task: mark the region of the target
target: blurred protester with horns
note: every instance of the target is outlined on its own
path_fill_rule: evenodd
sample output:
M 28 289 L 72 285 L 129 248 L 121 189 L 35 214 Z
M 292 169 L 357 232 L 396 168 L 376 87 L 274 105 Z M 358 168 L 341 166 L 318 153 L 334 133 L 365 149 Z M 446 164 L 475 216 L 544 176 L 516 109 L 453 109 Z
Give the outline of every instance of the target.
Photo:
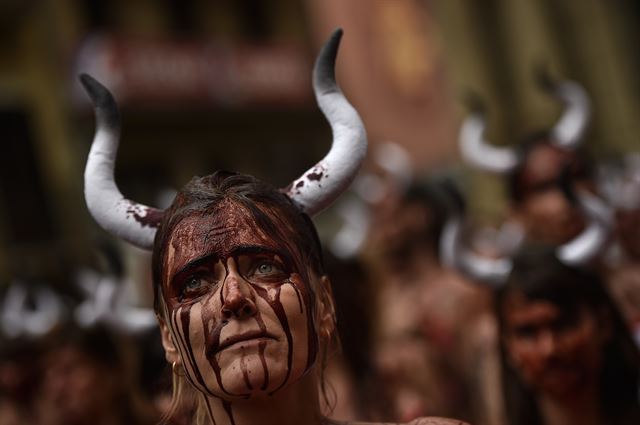
M 598 187 L 599 191 L 615 211 L 615 237 L 614 244 L 607 254 L 604 265 L 607 275 L 607 282 L 614 297 L 635 334 L 638 344 L 640 344 L 640 153 L 625 155 L 621 160 L 599 164 L 598 171 Z
M 613 425 L 630 425 L 640 423 L 639 385 L 640 381 L 640 354 L 620 313 L 608 293 L 601 278 L 591 270 L 566 264 L 560 260 L 551 248 L 530 248 L 522 251 L 513 259 L 513 268 L 505 284 L 496 294 L 496 313 L 499 322 L 503 388 L 508 423 L 522 425 L 608 424 Z
M 545 70 L 539 69 L 536 76 L 542 89 L 564 104 L 564 109 L 559 119 L 551 129 L 531 133 L 520 143 L 514 147 L 500 147 L 492 145 L 484 139 L 486 123 L 485 113 L 479 100 L 474 98 L 470 102 L 472 111 L 463 124 L 460 134 L 460 147 L 463 158 L 475 167 L 505 176 L 511 205 L 511 219 L 520 225 L 527 239 L 550 244 L 559 244 L 565 242 L 580 232 L 585 224 L 579 212 L 567 201 L 558 184 L 564 173 L 577 185 L 593 186 L 590 165 L 579 148 L 590 119 L 590 104 L 586 93 L 580 85 L 571 81 L 554 81 Z
M 486 329 L 482 318 L 489 306 L 486 291 L 467 284 L 459 274 L 441 266 L 438 256 L 438 242 L 446 214 L 446 201 L 441 192 L 440 182 L 435 179 L 427 183 L 414 181 L 382 199 L 374 208 L 367 248 L 363 254 L 373 280 L 377 300 L 374 317 L 374 348 L 376 365 L 397 420 L 402 421 L 426 414 L 447 415 L 455 411 L 458 416 L 468 420 L 477 415 L 472 394 L 477 378 L 478 366 L 484 362 L 483 334 Z
M 464 246 L 461 236 L 461 216 L 449 218 L 441 246 L 445 261 L 479 282 L 494 288 L 496 315 L 499 327 L 499 343 L 502 361 L 502 389 L 507 423 L 528 425 L 597 424 L 633 424 L 639 421 L 638 395 L 640 372 L 640 357 L 629 330 L 600 277 L 594 270 L 594 264 L 605 248 L 613 225 L 613 214 L 608 205 L 587 192 L 579 191 L 566 194 L 577 199 L 577 206 L 588 219 L 585 230 L 561 246 L 523 245 L 514 257 L 483 258 Z

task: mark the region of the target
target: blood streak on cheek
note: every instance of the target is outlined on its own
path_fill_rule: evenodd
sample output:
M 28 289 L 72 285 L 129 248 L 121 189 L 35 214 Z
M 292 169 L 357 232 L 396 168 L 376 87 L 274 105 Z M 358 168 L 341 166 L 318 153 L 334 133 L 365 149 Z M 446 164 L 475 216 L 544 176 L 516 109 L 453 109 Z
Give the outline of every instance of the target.
M 174 338 L 181 347 L 182 356 L 185 363 L 185 370 L 188 363 L 189 369 L 193 372 L 193 377 L 190 373 L 186 373 L 187 379 L 197 388 L 210 395 L 214 395 L 209 390 L 198 367 L 192 347 L 189 331 L 192 305 L 188 305 L 172 312 L 171 315 L 172 326 L 174 330 Z
M 263 370 L 264 375 L 263 384 L 261 387 L 262 392 L 268 388 L 269 380 L 269 372 L 266 364 L 265 351 L 266 345 L 266 341 L 261 341 L 259 344 L 259 356 Z M 266 332 L 266 326 L 262 317 L 259 312 L 255 317 L 257 323 L 259 327 L 262 332 Z
M 222 379 L 222 371 L 216 356 L 220 345 L 220 335 L 224 327 L 228 322 L 220 320 L 216 320 L 216 316 L 211 307 L 211 302 L 203 305 L 202 316 L 202 323 L 204 331 L 206 357 L 213 371 L 219 388 L 227 395 L 248 398 L 251 394 L 235 394 L 225 389 Z
M 315 294 L 310 290 L 310 286 L 297 274 L 293 274 L 290 279 L 290 283 L 295 290 L 300 303 L 300 311 L 302 314 L 302 299 L 307 311 L 307 334 L 308 356 L 305 371 L 309 370 L 313 365 L 316 359 L 318 348 L 318 340 L 316 330 L 314 324 L 313 317 L 315 313 Z
M 288 319 L 283 305 L 280 299 L 280 297 L 282 286 L 280 285 L 269 291 L 260 285 L 251 284 L 257 295 L 270 305 L 271 308 L 275 313 L 285 334 L 288 346 L 287 351 L 287 371 L 283 382 L 274 390 L 270 394 L 275 393 L 287 383 L 291 372 L 293 350 L 292 339 L 292 335 Z

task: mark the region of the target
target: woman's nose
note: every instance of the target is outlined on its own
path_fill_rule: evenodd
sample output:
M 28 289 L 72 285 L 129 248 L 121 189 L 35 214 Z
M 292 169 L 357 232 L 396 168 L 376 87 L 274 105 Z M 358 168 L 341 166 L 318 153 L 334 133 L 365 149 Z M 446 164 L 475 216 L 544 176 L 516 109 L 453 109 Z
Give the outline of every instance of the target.
M 257 311 L 256 305 L 253 298 L 253 295 L 248 283 L 238 275 L 235 271 L 230 268 L 229 273 L 224 283 L 222 290 L 222 315 L 225 321 L 234 318 L 240 319 L 254 316 Z

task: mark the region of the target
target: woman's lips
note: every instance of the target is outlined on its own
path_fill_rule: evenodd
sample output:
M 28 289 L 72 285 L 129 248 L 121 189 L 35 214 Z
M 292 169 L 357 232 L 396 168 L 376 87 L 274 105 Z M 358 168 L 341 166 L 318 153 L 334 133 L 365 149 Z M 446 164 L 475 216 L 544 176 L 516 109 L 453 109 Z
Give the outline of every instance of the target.
M 276 340 L 275 336 L 263 331 L 256 330 L 230 336 L 221 341 L 218 347 L 214 352 L 219 352 L 237 343 L 250 340 L 266 338 Z

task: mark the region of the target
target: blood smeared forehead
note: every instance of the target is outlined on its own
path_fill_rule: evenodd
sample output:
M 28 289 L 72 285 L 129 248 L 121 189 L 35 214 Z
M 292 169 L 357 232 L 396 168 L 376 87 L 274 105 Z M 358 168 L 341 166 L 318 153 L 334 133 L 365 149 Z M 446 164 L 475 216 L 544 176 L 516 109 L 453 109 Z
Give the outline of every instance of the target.
M 262 246 L 278 252 L 286 251 L 286 248 L 264 232 L 245 208 L 229 200 L 223 200 L 213 211 L 197 212 L 181 220 L 174 228 L 167 244 L 164 265 L 163 281 L 167 283 L 175 273 L 191 261 L 207 256 L 213 256 L 224 258 L 233 253 L 236 248 L 242 246 Z

